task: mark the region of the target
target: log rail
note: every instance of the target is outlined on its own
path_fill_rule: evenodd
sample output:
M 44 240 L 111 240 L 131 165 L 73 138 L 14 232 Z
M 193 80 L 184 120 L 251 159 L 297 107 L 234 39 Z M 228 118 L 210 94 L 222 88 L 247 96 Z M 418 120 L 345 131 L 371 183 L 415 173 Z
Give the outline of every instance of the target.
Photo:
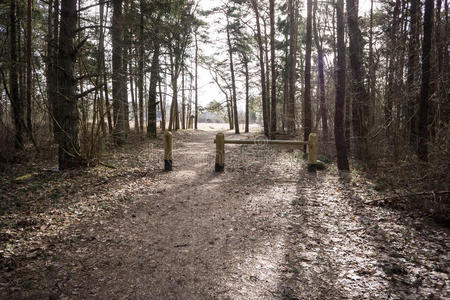
M 214 142 L 216 145 L 216 157 L 215 172 L 224 172 L 225 152 L 225 144 L 232 144 L 255 145 L 288 145 L 301 147 L 303 146 L 307 146 L 308 152 L 308 160 L 309 168 L 314 167 L 317 163 L 317 152 L 318 148 L 317 143 L 317 134 L 311 133 L 308 141 L 276 140 L 225 140 L 225 137 L 223 133 L 218 133 Z

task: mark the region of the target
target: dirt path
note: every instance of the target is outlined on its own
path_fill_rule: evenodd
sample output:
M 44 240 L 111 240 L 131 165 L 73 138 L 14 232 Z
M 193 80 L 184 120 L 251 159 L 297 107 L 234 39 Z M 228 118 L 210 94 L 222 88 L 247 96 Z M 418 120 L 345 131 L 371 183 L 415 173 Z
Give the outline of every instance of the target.
M 64 238 L 64 233 L 48 245 L 46 254 L 31 260 L 32 267 L 39 270 L 39 276 L 30 276 L 33 286 L 27 291 L 22 288 L 7 292 L 13 297 L 83 299 L 87 298 L 110 299 L 327 299 L 341 298 L 394 299 L 444 298 L 450 296 L 448 271 L 450 262 L 448 251 L 450 243 L 447 232 L 386 208 L 367 206 L 362 203 L 363 187 L 357 181 L 347 182 L 340 180 L 332 170 L 308 174 L 299 153 L 263 146 L 226 146 L 226 171 L 222 174 L 214 174 L 213 169 L 215 147 L 212 143 L 215 131 L 202 131 L 194 134 L 180 134 L 175 137 L 174 171 L 170 173 L 154 172 L 127 182 L 135 187 L 135 192 L 124 200 L 127 204 L 108 218 L 88 220 L 67 230 L 73 238 Z M 158 156 L 161 151 L 160 147 L 154 150 Z

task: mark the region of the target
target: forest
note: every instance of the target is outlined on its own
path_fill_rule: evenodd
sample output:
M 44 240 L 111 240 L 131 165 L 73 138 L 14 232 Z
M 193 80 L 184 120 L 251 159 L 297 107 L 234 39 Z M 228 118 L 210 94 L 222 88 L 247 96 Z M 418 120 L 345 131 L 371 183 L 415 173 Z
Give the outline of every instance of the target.
M 450 229 L 450 89 L 449 6 L 447 0 L 5 0 L 0 3 L 0 274 L 0 299 L 118 299 L 444 299 L 450 295 Z

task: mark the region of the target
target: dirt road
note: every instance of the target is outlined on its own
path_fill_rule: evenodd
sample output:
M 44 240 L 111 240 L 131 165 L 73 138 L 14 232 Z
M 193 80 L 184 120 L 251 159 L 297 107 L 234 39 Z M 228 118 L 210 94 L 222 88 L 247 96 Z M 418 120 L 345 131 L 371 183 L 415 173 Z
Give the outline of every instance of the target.
M 212 142 L 216 131 L 201 131 L 197 133 L 186 132 L 175 135 L 174 171 L 170 173 L 156 171 L 116 181 L 107 189 L 115 190 L 132 185 L 132 192 L 119 201 L 126 204 L 117 209 L 111 203 L 111 214 L 95 219 L 84 219 L 72 225 L 48 242 L 45 252 L 14 271 L 9 278 L 29 272 L 30 288 L 23 287 L 23 282 L 16 282 L 17 287 L 3 276 L 3 296 L 65 299 L 264 299 L 415 299 L 430 297 L 443 298 L 450 295 L 448 268 L 450 263 L 448 234 L 445 230 L 429 225 L 424 226 L 406 215 L 392 210 L 362 204 L 368 187 L 364 182 L 341 180 L 333 169 L 311 173 L 307 171 L 299 152 L 272 148 L 263 145 L 249 146 L 227 145 L 225 171 L 222 175 L 213 173 L 215 148 Z M 153 145 L 153 154 L 160 157 L 161 145 Z M 108 204 L 108 196 L 101 202 Z

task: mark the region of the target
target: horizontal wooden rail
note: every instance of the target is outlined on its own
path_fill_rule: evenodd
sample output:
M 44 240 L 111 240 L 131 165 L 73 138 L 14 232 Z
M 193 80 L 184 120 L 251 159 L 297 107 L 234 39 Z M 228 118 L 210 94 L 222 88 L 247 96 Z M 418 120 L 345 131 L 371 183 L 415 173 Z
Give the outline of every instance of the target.
M 308 169 L 315 169 L 317 162 L 317 152 L 318 148 L 317 141 L 317 135 L 314 133 L 310 133 L 308 141 L 277 140 L 225 140 L 225 137 L 223 133 L 218 133 L 214 142 L 216 145 L 216 161 L 215 168 L 216 172 L 224 172 L 225 154 L 225 144 L 236 144 L 259 145 L 283 145 L 304 146 L 308 146 Z
M 286 145 L 303 146 L 307 146 L 308 142 L 297 141 L 281 140 L 224 140 L 224 144 L 250 144 L 263 145 L 267 144 L 274 145 Z M 214 143 L 216 143 L 216 140 L 214 140 Z

